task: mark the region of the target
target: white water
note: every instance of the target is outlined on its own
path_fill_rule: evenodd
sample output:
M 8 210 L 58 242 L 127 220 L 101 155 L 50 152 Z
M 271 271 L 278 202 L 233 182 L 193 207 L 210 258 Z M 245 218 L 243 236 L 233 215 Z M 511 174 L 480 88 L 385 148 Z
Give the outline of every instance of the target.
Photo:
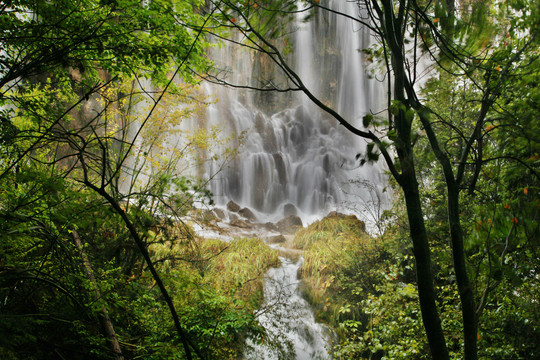
M 207 92 L 220 100 L 207 111 L 206 126 L 218 126 L 227 134 L 238 136 L 245 132 L 244 146 L 234 141 L 229 146 L 241 148 L 237 159 L 209 183 L 217 205 L 224 205 L 230 200 L 264 214 L 265 221 L 276 221 L 283 217 L 284 204 L 294 204 L 303 220 L 313 219 L 336 209 L 345 212 L 361 213 L 360 209 L 350 208 L 351 203 L 366 202 L 366 190 L 349 185 L 350 180 L 368 180 L 381 195 L 386 182 L 379 164 L 360 166 L 356 155 L 365 151 L 365 141 L 352 135 L 327 114 L 321 112 L 304 96 L 291 92 L 283 94 L 237 90 L 206 84 Z M 326 103 L 331 104 L 343 117 L 356 126 L 361 127 L 361 117 L 367 113 L 378 111 L 382 92 L 381 84 L 368 78 L 363 57 L 359 50 L 369 45 L 369 34 L 357 23 L 338 15 L 322 12 L 316 14 L 309 23 L 301 22 L 305 14 L 298 14 L 297 30 L 290 39 L 294 44 L 290 62 L 310 90 Z M 229 73 L 227 81 L 234 84 L 257 86 L 263 80 L 271 79 L 275 83 L 283 81 L 278 72 L 271 68 L 268 61 L 237 46 L 225 46 L 216 52 L 216 63 Z M 330 4 L 338 11 L 358 17 L 358 9 L 353 1 L 334 1 Z M 223 165 L 214 161 L 205 169 L 208 177 Z M 381 196 L 383 203 L 387 197 Z
M 327 349 L 329 342 L 328 331 L 320 324 L 316 322 L 310 306 L 301 296 L 298 286 L 300 282 L 297 275 L 298 270 L 302 263 L 302 257 L 297 262 L 281 256 L 281 267 L 268 270 L 265 286 L 265 303 L 258 317 L 260 324 L 264 326 L 267 332 L 267 337 L 265 343 L 257 343 L 251 340 L 247 341 L 246 350 L 244 355 L 246 360 L 275 360 L 286 359 L 309 360 L 325 360 L 330 359 Z
M 204 169 L 207 177 L 218 174 L 210 183 L 215 202 L 221 207 L 231 200 L 254 211 L 260 222 L 275 221 L 283 218 L 285 205 L 293 204 L 305 222 L 310 222 L 333 210 L 355 214 L 364 220 L 376 220 L 378 211 L 372 211 L 373 219 L 367 218 L 366 206 L 381 208 L 388 204 L 388 197 L 382 190 L 387 184 L 380 164 L 361 166 L 356 154 L 364 154 L 366 141 L 352 135 L 332 117 L 316 108 L 307 97 L 298 93 L 275 93 L 241 90 L 206 84 L 206 92 L 219 100 L 208 109 L 204 123 L 206 127 L 217 126 L 226 134 L 237 138 L 244 134 L 244 142 L 232 141 L 229 146 L 240 149 L 239 157 L 221 171 L 224 163 L 212 162 Z M 314 95 L 333 108 L 354 126 L 361 128 L 361 118 L 368 113 L 375 113 L 383 107 L 383 86 L 368 76 L 365 62 L 360 50 L 369 46 L 369 35 L 366 29 L 347 18 L 327 12 L 317 12 L 308 23 L 303 21 L 305 14 L 300 13 L 297 18 L 296 30 L 290 39 L 294 46 L 288 61 Z M 267 342 L 260 344 L 252 340 L 247 340 L 245 356 L 251 360 L 295 359 L 300 360 L 330 360 L 328 338 L 323 327 L 315 321 L 312 309 L 299 293 L 297 273 L 301 263 L 283 257 L 281 267 L 269 270 L 265 287 L 265 304 L 258 318 L 267 331 Z M 226 45 L 215 51 L 215 61 L 228 75 L 225 80 L 236 85 L 260 86 L 261 81 L 271 81 L 275 84 L 285 84 L 283 79 L 267 59 L 249 52 L 237 46 Z M 360 14 L 355 2 L 335 0 L 328 6 L 357 18 Z M 358 186 L 358 182 L 368 183 L 370 191 Z M 377 203 L 370 203 L 375 198 Z

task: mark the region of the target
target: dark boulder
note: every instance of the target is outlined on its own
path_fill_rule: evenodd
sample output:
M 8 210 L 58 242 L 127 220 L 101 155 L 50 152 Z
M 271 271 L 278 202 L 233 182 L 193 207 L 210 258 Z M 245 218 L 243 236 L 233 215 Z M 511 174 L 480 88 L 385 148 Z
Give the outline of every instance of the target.
M 267 238 L 267 243 L 272 244 L 282 243 L 286 242 L 286 239 L 284 235 L 280 234 L 281 235 L 272 236 Z
M 290 203 L 288 203 L 284 205 L 284 216 L 286 217 L 292 215 L 297 215 L 298 213 L 298 211 L 295 205 Z
M 240 210 L 239 209 L 238 213 L 245 218 L 253 222 L 254 221 L 256 221 L 256 217 L 252 211 L 248 208 L 244 208 Z
M 278 222 L 276 225 L 279 231 L 283 233 L 294 233 L 298 228 L 303 227 L 303 224 L 301 218 L 295 215 L 291 215 L 287 217 L 286 217 Z
M 253 224 L 250 223 L 250 222 L 240 219 L 234 219 L 236 220 L 231 220 L 229 224 L 232 226 L 233 226 L 241 228 L 249 229 L 253 228 Z
M 240 206 L 233 201 L 232 200 L 227 203 L 227 209 L 232 212 L 238 212 L 241 208 Z
M 220 219 L 224 219 L 226 216 L 224 210 L 218 208 L 214 208 L 216 209 L 213 209 L 214 214 Z
M 262 225 L 265 229 L 272 231 L 276 231 L 277 233 L 278 229 L 277 226 L 275 226 L 277 225 L 271 222 L 268 222 Z

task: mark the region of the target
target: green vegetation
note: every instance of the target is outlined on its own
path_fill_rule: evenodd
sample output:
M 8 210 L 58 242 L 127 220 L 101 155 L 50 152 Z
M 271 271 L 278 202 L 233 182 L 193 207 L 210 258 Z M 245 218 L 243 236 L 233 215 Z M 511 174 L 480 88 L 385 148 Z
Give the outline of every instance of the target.
M 211 201 L 204 183 L 188 174 L 188 170 L 212 158 L 227 162 L 235 152 L 220 146 L 227 142 L 217 129 L 197 129 L 190 133 L 179 129 L 185 119 L 196 119 L 212 100 L 201 97 L 193 71 L 204 71 L 210 64 L 203 51 L 210 45 L 194 29 L 208 21 L 201 1 L 33 1 L 4 1 L 0 7 L 1 52 L 0 57 L 0 294 L 0 357 L 7 359 L 109 359 L 142 358 L 151 359 L 236 358 L 245 334 L 261 331 L 252 316 L 261 299 L 261 277 L 267 267 L 276 263 L 276 258 L 256 240 L 242 240 L 231 244 L 205 243 L 195 237 L 189 227 L 179 228 L 180 217 L 192 209 L 194 201 Z
M 74 359 L 107 359 L 113 356 L 100 324 L 105 308 L 126 359 L 142 357 L 147 359 L 184 358 L 167 308 L 161 300 L 161 294 L 118 216 L 94 196 L 78 192 L 77 197 L 77 211 L 73 212 L 66 206 L 56 204 L 54 214 L 48 211 L 49 203 L 34 204 L 31 209 L 42 214 L 18 211 L 18 217 L 2 227 L 2 312 L 0 353 L 4 359 L 44 359 L 57 354 Z M 162 279 L 168 287 L 182 323 L 190 337 L 197 340 L 208 358 L 236 359 L 242 349 L 244 337 L 249 334 L 259 334 L 261 330 L 254 318 L 254 311 L 262 302 L 262 278 L 268 267 L 278 265 L 277 254 L 257 239 L 239 239 L 231 243 L 193 238 L 191 229 L 149 216 L 148 212 L 128 213 L 147 226 L 145 241 Z M 61 227 L 62 223 L 75 221 L 82 216 L 88 219 L 84 223 L 78 220 L 76 233 L 84 244 L 82 248 L 77 247 L 73 230 Z M 88 258 L 94 278 L 89 278 L 84 266 L 84 255 Z M 64 205 L 72 199 L 62 198 Z
M 344 217 L 331 217 L 312 224 L 295 235 L 295 242 L 305 249 L 305 261 L 301 271 L 306 284 L 306 294 L 313 304 L 318 318 L 332 326 L 336 330 L 339 340 L 333 353 L 335 359 L 430 359 L 427 341 L 424 337 L 416 283 L 414 260 L 411 247 L 403 246 L 406 235 L 406 229 L 394 226 L 381 237 L 371 238 L 360 229 L 360 221 Z M 540 347 L 535 340 L 539 336 L 538 291 L 535 279 L 526 274 L 514 275 L 500 283 L 492 300 L 484 311 L 478 338 L 480 359 L 528 359 L 540 353 Z M 439 268 L 436 284 L 439 293 L 438 304 L 443 310 L 443 326 L 452 358 L 459 358 L 462 351 L 461 321 L 458 310 L 459 300 L 455 279 L 450 268 Z M 444 244 L 433 242 L 434 264 L 444 264 L 448 256 Z M 395 213 L 403 217 L 404 213 L 396 208 Z M 479 256 L 474 254 L 471 260 Z
M 383 159 L 402 199 L 396 201 L 407 214 L 394 210 L 395 218 L 405 225 L 401 246 L 408 248 L 410 240 L 423 327 L 429 346 L 424 352 L 436 359 L 448 360 L 455 356 L 470 360 L 485 356 L 485 349 L 491 347 L 482 341 L 489 312 L 524 282 L 534 285 L 538 271 L 538 193 L 539 173 L 538 104 L 539 6 L 538 1 L 418 1 L 366 0 L 354 2 L 360 11 L 352 15 L 356 26 L 370 30 L 374 40 L 370 49 L 357 49 L 368 55 L 366 60 L 376 62 L 387 86 L 386 107 L 373 109 L 363 116 L 363 127 L 312 91 L 299 76 L 301 72 L 289 65 L 279 46 L 251 19 L 253 12 L 231 2 L 230 7 L 240 21 L 231 23 L 254 43 L 254 47 L 277 64 L 291 83 L 322 110 L 329 114 L 353 134 L 367 140 L 366 152 L 356 155 L 361 165 Z M 343 18 L 351 18 L 351 14 L 341 14 L 325 1 L 309 1 L 310 9 L 322 19 L 331 11 Z M 522 343 L 511 356 L 526 358 L 528 346 Z M 458 303 L 442 301 L 448 296 L 460 298 Z M 457 289 L 447 290 L 443 278 Z M 452 332 L 454 326 L 461 329 L 459 336 Z M 533 310 L 526 320 L 535 322 Z M 528 304 L 535 304 L 534 296 L 526 300 Z
M 362 229 L 363 223 L 354 217 L 333 216 L 314 223 L 296 233 L 294 239 L 294 244 L 305 250 L 302 275 L 307 285 L 307 292 L 310 298 L 318 305 L 316 309 L 317 314 L 326 321 L 334 323 L 340 319 L 342 307 L 347 308 L 346 298 L 340 295 L 352 293 L 347 278 L 354 278 L 356 282 L 361 283 L 365 290 L 359 290 L 359 296 L 380 281 L 369 276 L 374 274 L 359 272 L 357 266 L 367 269 L 369 264 L 380 262 L 380 244 L 371 240 Z M 361 314 L 356 312 L 353 317 Z M 348 311 L 355 311 L 353 308 Z
M 190 242 L 190 246 L 180 243 L 163 243 L 152 245 L 150 250 L 160 265 L 160 272 L 174 294 L 174 300 L 180 312 L 180 318 L 190 333 L 195 334 L 199 342 L 205 345 L 207 357 L 219 359 L 237 359 L 241 354 L 246 335 L 256 336 L 262 332 L 255 319 L 255 311 L 263 302 L 263 282 L 264 274 L 269 267 L 279 265 L 277 251 L 271 249 L 259 239 L 238 239 L 228 244 L 218 240 L 202 240 Z M 164 344 L 165 354 L 160 354 L 159 358 L 175 357 L 168 344 Z
M 332 216 L 301 230 L 295 237 L 296 246 L 306 251 L 303 275 L 318 316 L 335 327 L 340 337 L 334 356 L 344 359 L 540 359 L 539 237 L 540 91 L 539 3 L 531 0 L 483 1 L 429 1 L 357 1 L 368 17 L 355 19 L 371 30 L 378 42 L 364 52 L 387 72 L 388 100 L 385 116 L 367 114 L 360 129 L 310 92 L 287 62 L 289 26 L 274 26 L 277 18 L 292 20 L 298 7 L 295 1 L 228 2 L 151 0 L 8 0 L 0 4 L 0 357 L 7 359 L 238 359 L 245 335 L 262 335 L 253 312 L 262 302 L 262 274 L 279 259 L 258 239 L 239 239 L 231 243 L 198 239 L 180 219 L 192 209 L 195 201 L 212 202 L 204 183 L 189 171 L 206 161 L 228 161 L 235 154 L 217 128 L 181 132 L 182 121 L 198 119 L 210 100 L 199 94 L 197 74 L 207 73 L 212 65 L 205 54 L 210 45 L 202 33 L 226 37 L 240 30 L 249 48 L 270 56 L 263 68 L 275 63 L 287 81 L 281 91 L 300 90 L 353 133 L 368 140 L 367 153 L 356 156 L 362 164 L 384 158 L 394 181 L 395 206 L 386 216 L 387 231 L 375 240 L 363 234 L 363 224 L 352 217 Z M 328 11 L 327 1 L 310 1 L 311 16 Z M 432 60 L 428 80 L 418 65 L 427 57 Z M 275 84 L 265 80 L 265 91 Z

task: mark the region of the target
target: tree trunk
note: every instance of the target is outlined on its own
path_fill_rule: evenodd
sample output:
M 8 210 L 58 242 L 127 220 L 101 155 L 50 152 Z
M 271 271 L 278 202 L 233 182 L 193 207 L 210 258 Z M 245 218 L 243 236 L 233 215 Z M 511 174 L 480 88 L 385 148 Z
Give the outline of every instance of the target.
M 437 308 L 431 263 L 431 256 L 427 233 L 425 226 L 415 166 L 411 133 L 412 127 L 412 119 L 407 120 L 406 111 L 400 110 L 395 117 L 395 126 L 399 140 L 396 149 L 402 168 L 402 173 L 397 180 L 404 193 L 416 267 L 416 271 L 419 299 L 423 322 L 432 357 L 437 360 L 449 360 L 449 355 Z M 405 68 L 403 36 L 400 32 L 407 4 L 401 2 L 397 17 L 394 13 L 394 3 L 388 0 L 381 2 L 383 10 L 379 9 L 376 1 L 372 2 L 383 20 L 380 24 L 384 27 L 386 40 L 391 53 L 390 58 L 392 68 L 387 71 L 393 71 L 394 77 L 394 99 L 408 108 L 409 101 L 405 95 L 414 95 L 414 91 L 407 79 L 407 72 Z
M 114 329 L 112 321 L 110 319 L 107 309 L 102 305 L 101 311 L 101 315 L 99 316 L 100 322 L 109 341 L 111 350 L 117 360 L 124 360 L 120 345 Z M 72 234 L 74 240 L 83 261 L 86 273 L 92 284 L 96 298 L 99 299 L 101 296 L 90 262 L 85 252 L 81 241 L 77 231 L 73 229 Z
M 464 360 L 475 360 L 478 358 L 477 353 L 477 321 L 474 294 L 471 287 L 466 268 L 463 231 L 461 225 L 459 217 L 459 191 L 455 182 L 453 181 L 449 183 L 447 180 L 448 198 L 448 215 L 452 248 L 452 252 L 454 268 L 456 275 L 456 280 L 462 308 L 462 314 L 464 341 Z
M 86 179 L 85 184 L 105 199 L 122 219 L 144 259 L 146 264 L 162 295 L 164 300 L 168 307 L 173 319 L 174 324 L 184 348 L 187 360 L 191 360 L 193 357 L 191 351 L 191 347 L 200 359 L 206 359 L 197 345 L 190 340 L 186 331 L 181 325 L 176 308 L 170 295 L 155 267 L 150 257 L 150 255 L 144 243 L 134 225 L 125 212 L 114 198 L 102 188 L 98 188 Z
M 416 176 L 413 168 L 403 170 L 402 185 L 406 204 L 416 266 L 416 271 L 419 299 L 423 322 L 431 352 L 432 358 L 438 360 L 448 360 L 449 356 L 436 303 L 436 299 L 433 281 L 433 276 L 431 268 L 431 260 L 430 249 L 426 232 Z
M 464 342 L 464 360 L 477 360 L 477 322 L 475 302 L 474 296 L 467 273 L 465 255 L 463 230 L 460 222 L 459 189 L 458 182 L 454 176 L 452 165 L 448 157 L 441 148 L 430 122 L 429 118 L 424 111 L 419 111 L 418 114 L 425 130 L 432 149 L 442 168 L 445 179 L 447 191 L 447 209 L 453 262 L 461 305 L 463 326 Z M 416 108 L 421 109 L 419 102 Z

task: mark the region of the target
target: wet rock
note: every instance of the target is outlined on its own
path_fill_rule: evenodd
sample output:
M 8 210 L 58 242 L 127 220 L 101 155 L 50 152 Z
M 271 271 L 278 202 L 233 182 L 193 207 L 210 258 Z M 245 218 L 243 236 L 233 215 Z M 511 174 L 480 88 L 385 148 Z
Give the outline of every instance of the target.
M 275 154 L 272 154 L 274 162 L 274 164 L 278 174 L 279 183 L 283 186 L 286 185 L 287 181 L 287 173 L 285 163 L 283 159 L 282 154 L 278 153 L 273 153 Z
M 241 208 L 240 206 L 233 201 L 232 200 L 227 203 L 227 209 L 230 211 L 234 212 L 238 212 Z
M 238 220 L 239 218 L 236 214 L 232 213 L 230 213 L 229 216 L 229 220 L 231 221 Z
M 266 229 L 270 231 L 278 231 L 277 225 L 271 222 L 268 222 L 262 225 L 265 229 Z
M 286 241 L 286 239 L 284 235 L 280 234 L 281 235 L 272 236 L 267 238 L 266 242 L 270 244 L 274 244 L 287 242 Z
M 257 155 L 253 156 L 252 164 L 254 167 L 254 176 L 253 181 L 251 199 L 252 197 L 252 203 L 255 204 L 255 208 L 260 211 L 264 210 L 266 190 L 267 190 L 269 178 L 268 177 L 268 162 L 267 155 L 263 154 L 264 155 Z
M 289 215 L 291 216 L 286 217 L 278 222 L 276 225 L 279 231 L 283 233 L 294 233 L 298 228 L 303 227 L 303 225 L 302 221 L 299 216 L 293 215 Z
M 249 229 L 253 228 L 253 224 L 245 220 L 239 219 L 233 219 L 235 220 L 231 220 L 229 224 L 232 226 L 238 227 L 241 228 Z
M 238 211 L 239 215 L 240 215 L 251 221 L 251 222 L 256 221 L 256 217 L 252 211 L 248 208 L 244 208 Z
M 365 227 L 365 222 L 360 220 L 354 215 L 347 215 L 340 213 L 336 211 L 332 211 L 324 218 L 337 218 L 349 220 L 353 222 L 356 222 L 358 227 L 363 231 L 365 232 L 366 226 Z
M 207 223 L 215 222 L 219 220 L 212 210 L 206 209 L 202 210 L 201 209 L 200 218 L 201 216 L 200 220 Z
M 285 217 L 298 214 L 298 211 L 295 205 L 290 203 L 288 203 L 284 205 L 284 215 Z
M 197 210 L 190 211 L 189 214 L 195 221 L 203 223 L 209 224 L 213 222 L 218 221 L 218 219 L 214 213 L 211 210 L 207 209 L 195 209 Z
M 256 131 L 260 134 L 262 134 L 265 132 L 266 126 L 266 120 L 261 112 L 257 112 L 255 118 L 255 127 Z
M 271 153 L 275 152 L 278 148 L 277 143 L 277 139 L 275 135 L 274 130 L 272 126 L 268 126 L 269 121 L 261 112 L 257 112 L 255 119 L 255 128 L 263 140 L 263 146 L 266 152 Z
M 264 137 L 264 142 L 263 144 L 266 151 L 270 153 L 276 152 L 278 150 L 277 139 L 273 128 L 269 127 L 265 130 Z
M 326 153 L 323 158 L 323 168 L 326 174 L 330 173 L 331 171 L 331 163 L 330 158 L 328 153 Z
M 224 219 L 226 215 L 225 214 L 224 210 L 218 208 L 214 208 L 216 209 L 213 209 L 213 211 L 216 217 L 220 219 Z

